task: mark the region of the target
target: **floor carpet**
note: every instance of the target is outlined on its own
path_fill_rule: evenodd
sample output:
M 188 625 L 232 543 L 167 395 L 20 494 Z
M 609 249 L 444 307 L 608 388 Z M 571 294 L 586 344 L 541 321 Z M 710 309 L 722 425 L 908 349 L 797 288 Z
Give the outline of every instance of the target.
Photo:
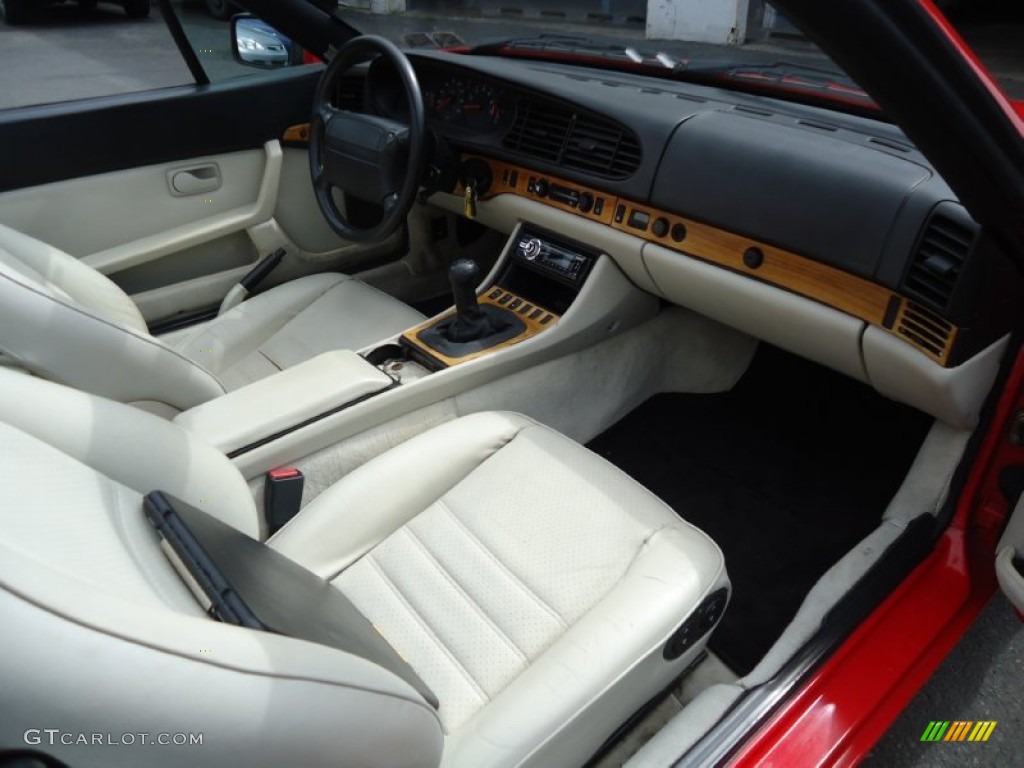
M 666 501 L 677 513 L 709 534 L 723 550 L 733 587 L 732 601 L 709 647 L 740 676 L 749 672 L 792 619 L 809 588 L 838 559 L 878 525 L 887 504 L 900 485 L 930 425 L 931 417 L 881 397 L 864 384 L 763 344 L 748 371 L 731 392 L 715 394 L 661 394 L 650 399 L 589 443 L 590 448 L 614 463 Z

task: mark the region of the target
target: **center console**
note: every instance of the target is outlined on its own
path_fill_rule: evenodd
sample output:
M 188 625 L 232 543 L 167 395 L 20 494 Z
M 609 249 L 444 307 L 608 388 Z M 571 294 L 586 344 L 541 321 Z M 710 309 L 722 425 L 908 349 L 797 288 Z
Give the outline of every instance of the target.
M 476 290 L 479 275 L 472 261 L 461 260 L 453 265 L 450 274 L 455 305 L 451 310 L 404 333 L 398 342 L 412 360 L 433 371 L 456 365 L 529 339 L 555 326 L 578 295 L 600 254 L 579 244 L 538 228 L 523 225 L 512 237 L 492 279 Z
M 454 307 L 400 334 L 361 351 L 331 351 L 178 415 L 175 421 L 224 451 L 248 479 L 331 446 L 333 451 L 350 439 L 358 446 L 351 458 L 364 456 L 363 436 L 388 423 L 381 435 L 365 438 L 372 447 L 395 439 L 407 429 L 454 413 L 456 397 L 487 387 L 502 378 L 583 349 L 656 315 L 658 299 L 636 287 L 603 251 L 531 224 L 517 223 L 488 276 L 467 260 L 455 263 L 449 273 L 454 299 Z

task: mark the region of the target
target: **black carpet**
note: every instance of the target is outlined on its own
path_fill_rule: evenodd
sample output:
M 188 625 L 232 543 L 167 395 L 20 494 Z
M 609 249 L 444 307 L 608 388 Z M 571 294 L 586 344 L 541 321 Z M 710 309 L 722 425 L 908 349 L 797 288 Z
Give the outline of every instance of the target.
M 906 473 L 932 421 L 930 417 L 877 395 L 868 386 L 762 343 L 749 370 L 731 392 L 718 394 L 663 394 L 651 398 L 588 444 L 593 449 L 649 488 L 687 520 L 708 533 L 722 548 L 733 587 L 732 602 L 710 642 L 711 649 L 740 676 L 750 671 L 790 622 L 811 585 L 837 560 L 877 526 L 886 507 Z

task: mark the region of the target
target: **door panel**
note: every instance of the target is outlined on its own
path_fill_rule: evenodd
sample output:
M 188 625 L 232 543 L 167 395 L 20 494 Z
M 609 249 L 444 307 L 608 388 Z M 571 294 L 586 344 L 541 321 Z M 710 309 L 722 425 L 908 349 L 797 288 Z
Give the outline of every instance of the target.
M 111 278 L 133 296 L 149 323 L 218 304 L 229 288 L 262 256 L 283 245 L 290 254 L 266 285 L 314 272 L 345 269 L 400 248 L 403 235 L 397 234 L 386 243 L 369 246 L 344 242 L 327 227 L 312 196 L 306 151 L 281 148 L 278 140 L 290 126 L 307 121 L 320 67 L 299 67 L 200 87 L 188 87 L 0 112 L 0 221 L 73 254 Z
M 290 125 L 307 122 L 320 67 L 297 67 L 198 87 L 188 86 L 67 103 L 0 111 L 0 192 L 134 168 L 194 159 L 262 147 L 268 141 L 277 140 Z
M 270 218 L 276 202 L 282 151 L 275 141 L 265 148 L 149 166 L 44 185 L 0 195 L 0 222 L 67 251 L 107 275 L 245 228 Z M 208 194 L 174 195 L 168 177 L 201 164 L 218 168 L 221 188 Z
M 996 563 L 995 563 L 998 582 L 1013 606 L 1024 616 L 1024 496 L 1017 503 L 1006 529 L 997 546 Z

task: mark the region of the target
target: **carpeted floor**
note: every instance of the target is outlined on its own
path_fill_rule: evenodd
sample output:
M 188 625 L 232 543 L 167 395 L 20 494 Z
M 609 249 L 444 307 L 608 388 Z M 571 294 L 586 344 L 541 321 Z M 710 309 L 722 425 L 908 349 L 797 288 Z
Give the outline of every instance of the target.
M 882 397 L 863 384 L 767 345 L 761 345 L 749 370 L 731 392 L 718 394 L 661 394 L 650 399 L 589 443 L 589 447 L 626 471 L 672 506 L 681 516 L 707 532 L 722 547 L 733 586 L 732 602 L 709 645 L 739 676 L 748 673 L 790 622 L 811 585 L 840 557 L 877 526 L 886 507 L 906 473 L 932 421 L 930 417 Z

